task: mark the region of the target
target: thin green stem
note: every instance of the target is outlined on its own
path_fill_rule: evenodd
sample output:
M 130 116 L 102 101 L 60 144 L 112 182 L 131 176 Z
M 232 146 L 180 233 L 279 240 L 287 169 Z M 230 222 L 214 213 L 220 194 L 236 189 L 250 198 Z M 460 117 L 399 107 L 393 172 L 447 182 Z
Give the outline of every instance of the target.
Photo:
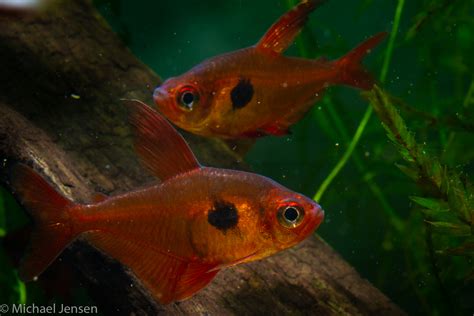
M 318 197 L 319 202 L 327 188 L 347 162 L 349 157 L 352 155 L 371 117 L 372 113 L 372 107 L 368 106 L 364 115 L 346 151 L 328 176 L 323 182 L 317 193 L 315 194 L 315 198 Z M 395 13 L 394 21 L 390 38 L 386 51 L 380 78 L 381 82 L 385 82 L 393 52 L 396 35 L 398 31 L 402 12 L 403 12 L 404 0 L 399 0 Z
M 354 162 L 356 167 L 376 199 L 377 199 L 381 206 L 387 214 L 395 214 L 393 208 L 391 207 L 384 194 L 373 178 L 371 173 L 367 171 L 367 169 L 363 161 L 357 152 L 353 152 L 351 157 Z M 334 126 L 338 133 L 342 138 L 343 142 L 347 144 L 352 140 L 341 118 L 332 101 L 330 101 L 326 98 L 322 101 L 325 102 L 326 108 L 333 126 Z M 297 38 L 296 42 L 299 52 L 302 57 L 313 58 L 315 55 L 307 37 L 304 37 L 305 34 L 303 29 L 303 33 Z M 291 0 L 286 0 L 288 7 L 290 8 L 297 4 L 299 1 Z M 396 225 L 400 228 L 400 224 Z M 401 221 L 397 222 L 401 224 Z
M 363 131 L 369 120 L 372 113 L 372 110 L 365 113 L 361 123 L 357 129 L 352 142 L 349 145 L 348 149 L 325 180 L 323 182 L 314 196 L 313 199 L 320 202 L 322 196 L 330 184 L 340 171 L 345 165 L 351 156 L 353 151 L 359 140 L 362 135 Z
M 17 281 L 16 288 L 18 295 L 18 300 L 19 304 L 26 304 L 27 298 L 27 292 L 25 284 L 20 280 L 18 276 L 15 277 L 17 277 Z
M 392 29 L 389 40 L 385 55 L 383 64 L 380 75 L 380 80 L 383 84 L 386 80 L 386 79 L 391 61 L 394 48 L 395 40 L 397 35 L 404 6 L 405 0 L 398 0 L 398 4 L 396 8 Z

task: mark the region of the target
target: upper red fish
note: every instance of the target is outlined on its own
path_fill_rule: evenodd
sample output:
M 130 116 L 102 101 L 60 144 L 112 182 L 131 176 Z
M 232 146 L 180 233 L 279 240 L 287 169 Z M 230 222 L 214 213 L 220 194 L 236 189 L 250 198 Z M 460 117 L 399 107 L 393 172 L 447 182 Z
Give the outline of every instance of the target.
M 209 283 L 222 268 L 262 258 L 294 245 L 306 238 L 321 224 L 324 214 L 319 205 L 310 199 L 289 190 L 267 178 L 247 172 L 201 167 L 185 141 L 167 121 L 150 108 L 136 101 L 131 102 L 132 120 L 137 134 L 135 146 L 144 163 L 155 176 L 161 179 L 161 183 L 116 196 L 103 198 L 99 202 L 88 204 L 77 204 L 67 199 L 54 190 L 47 182 L 30 168 L 20 164 L 13 170 L 12 184 L 18 197 L 30 212 L 36 223 L 36 229 L 32 234 L 32 246 L 20 269 L 20 275 L 24 281 L 32 280 L 47 268 L 69 243 L 80 237 L 128 267 L 158 301 L 164 304 L 189 297 Z
M 360 65 L 362 58 L 385 37 L 386 33 L 380 33 L 367 40 L 339 60 L 329 61 L 323 58 L 314 60 L 282 56 L 282 53 L 290 46 L 305 23 L 309 14 L 324 1 L 310 0 L 301 3 L 283 16 L 272 26 L 258 43 L 254 46 L 208 59 L 180 76 L 168 79 L 154 91 L 154 100 L 160 112 L 179 127 L 196 134 L 226 138 L 258 137 L 265 135 L 282 135 L 287 133 L 290 126 L 302 118 L 312 105 L 319 99 L 326 88 L 331 85 L 342 84 L 368 90 L 373 84 L 373 79 Z

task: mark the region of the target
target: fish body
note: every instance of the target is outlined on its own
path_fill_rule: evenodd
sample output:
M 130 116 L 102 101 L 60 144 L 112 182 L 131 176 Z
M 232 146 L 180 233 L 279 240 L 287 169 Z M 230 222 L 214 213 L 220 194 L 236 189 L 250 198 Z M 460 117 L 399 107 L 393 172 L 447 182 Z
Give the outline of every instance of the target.
M 252 173 L 203 167 L 199 164 L 184 140 L 166 121 L 148 107 L 133 102 L 133 121 L 137 131 L 136 148 L 145 164 L 163 182 L 113 197 L 105 197 L 92 204 L 77 204 L 61 196 L 42 178 L 30 168 L 20 165 L 14 169 L 12 179 L 17 195 L 30 212 L 37 225 L 32 235 L 32 246 L 20 269 L 20 275 L 25 280 L 32 280 L 43 272 L 68 244 L 79 236 L 104 253 L 119 261 L 135 275 L 159 302 L 164 304 L 189 297 L 209 283 L 221 269 L 237 264 L 260 259 L 297 244 L 311 234 L 323 220 L 323 212 L 317 203 L 285 188 L 270 179 Z
M 195 134 L 225 138 L 257 137 L 267 135 L 283 135 L 287 133 L 290 126 L 300 120 L 315 102 L 319 99 L 326 88 L 331 85 L 343 84 L 365 89 L 371 88 L 373 81 L 371 77 L 360 65 L 360 60 L 385 37 L 385 33 L 378 34 L 363 43 L 341 59 L 334 61 L 329 61 L 323 58 L 315 60 L 283 56 L 282 52 L 291 44 L 309 15 L 323 1 L 307 1 L 301 3 L 277 21 L 258 43 L 254 46 L 208 59 L 180 76 L 169 79 L 155 89 L 154 100 L 160 112 L 178 126 Z

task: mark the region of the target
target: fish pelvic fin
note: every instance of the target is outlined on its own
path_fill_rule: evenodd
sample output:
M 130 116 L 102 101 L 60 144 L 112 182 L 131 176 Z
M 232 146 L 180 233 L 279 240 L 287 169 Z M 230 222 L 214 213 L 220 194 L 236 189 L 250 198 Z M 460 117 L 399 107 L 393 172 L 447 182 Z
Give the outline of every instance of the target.
M 284 51 L 292 44 L 306 22 L 309 14 L 319 6 L 325 2 L 325 0 L 308 0 L 302 2 L 282 16 L 278 21 L 274 23 L 257 44 L 256 48 L 261 51 L 279 54 Z
M 164 181 L 175 176 L 201 167 L 186 141 L 166 119 L 141 101 L 135 100 L 124 100 L 130 111 L 130 122 L 134 126 L 135 136 L 135 149 L 144 164 L 155 176 Z
M 373 77 L 361 64 L 362 59 L 378 44 L 386 37 L 387 33 L 385 32 L 381 32 L 371 37 L 359 45 L 344 56 L 335 62 L 336 66 L 339 70 L 339 74 L 336 82 L 351 86 L 365 90 L 368 90 L 372 88 L 375 82 Z
M 86 240 L 99 249 L 100 249 L 126 266 L 145 287 L 156 300 L 162 304 L 168 304 L 172 302 L 183 300 L 191 296 L 204 287 L 214 278 L 219 271 L 216 264 L 206 263 L 176 256 L 171 252 L 167 251 L 166 247 L 162 247 L 154 240 L 151 241 L 139 235 L 135 235 L 128 232 L 108 230 L 102 230 L 98 231 L 91 231 L 85 233 Z
M 25 281 L 32 281 L 44 271 L 76 237 L 72 228 L 69 211 L 75 204 L 61 195 L 37 173 L 29 167 L 20 164 L 13 167 L 11 177 L 14 190 L 20 201 L 25 207 L 35 222 L 35 227 L 31 235 L 31 240 L 30 247 L 27 251 L 20 264 L 19 274 L 21 279 Z

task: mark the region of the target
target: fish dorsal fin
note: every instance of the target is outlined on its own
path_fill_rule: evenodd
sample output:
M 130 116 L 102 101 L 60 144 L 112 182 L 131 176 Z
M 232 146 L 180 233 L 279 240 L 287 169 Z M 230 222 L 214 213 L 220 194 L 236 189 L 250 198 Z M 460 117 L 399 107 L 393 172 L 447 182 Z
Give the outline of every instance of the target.
M 184 139 L 170 124 L 166 119 L 141 101 L 135 100 L 124 100 L 130 109 L 131 114 L 130 120 L 135 129 L 135 148 L 145 165 L 159 178 L 164 181 L 177 175 L 183 173 L 196 169 L 200 167 L 199 163 Z
M 284 15 L 275 23 L 270 28 L 256 45 L 257 49 L 268 52 L 280 54 L 288 48 L 293 42 L 296 36 L 297 36 L 304 25 L 310 13 L 317 7 L 322 4 L 325 0 L 308 0 L 302 2 Z
M 140 281 L 161 304 L 166 304 L 187 298 L 206 286 L 216 275 L 219 271 L 216 264 L 211 264 L 178 257 L 167 251 L 157 248 L 157 244 L 153 241 L 141 240 L 130 234 L 125 234 L 114 231 L 95 231 L 86 233 L 86 239 L 93 245 L 97 247 L 129 268 Z

